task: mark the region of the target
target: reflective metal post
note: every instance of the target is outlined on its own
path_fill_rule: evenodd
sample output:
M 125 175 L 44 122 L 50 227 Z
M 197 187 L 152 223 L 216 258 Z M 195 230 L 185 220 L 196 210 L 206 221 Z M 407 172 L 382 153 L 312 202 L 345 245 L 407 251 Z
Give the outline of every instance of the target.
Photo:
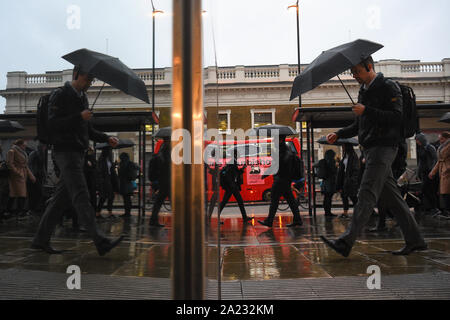
M 139 175 L 138 195 L 138 217 L 140 220 L 141 216 L 141 197 L 142 179 L 142 175 Z M 138 162 L 141 166 L 142 152 L 142 123 L 140 123 L 139 126 L 139 139 L 138 154 L 139 160 L 138 158 Z
M 184 129 L 190 133 L 191 140 L 184 144 L 184 152 L 190 151 L 192 164 L 182 162 L 178 164 L 172 161 L 171 189 L 173 213 L 173 235 L 172 246 L 173 258 L 172 262 L 173 278 L 173 299 L 204 299 L 205 265 L 204 230 L 204 178 L 203 161 L 198 159 L 198 154 L 202 159 L 203 145 L 203 116 L 202 47 L 202 33 L 201 0 L 173 0 L 173 43 L 172 134 L 178 129 Z M 179 141 L 172 141 L 172 148 L 178 145 Z
M 311 203 L 312 197 L 311 199 L 313 192 L 312 194 L 311 172 L 312 168 L 311 157 L 311 150 L 310 135 L 311 125 L 309 120 L 307 123 L 306 133 L 307 137 L 307 153 L 308 181 L 308 204 L 309 216 L 312 216 L 312 207 Z
M 314 170 L 313 169 L 311 174 L 312 176 L 312 189 L 311 189 L 313 197 L 313 210 L 314 220 L 316 217 L 316 192 L 315 188 L 316 182 Z M 312 121 L 311 123 L 310 133 L 311 135 L 311 154 L 312 164 L 314 164 L 316 160 L 315 159 L 315 154 L 314 149 L 315 143 L 314 138 L 314 125 Z

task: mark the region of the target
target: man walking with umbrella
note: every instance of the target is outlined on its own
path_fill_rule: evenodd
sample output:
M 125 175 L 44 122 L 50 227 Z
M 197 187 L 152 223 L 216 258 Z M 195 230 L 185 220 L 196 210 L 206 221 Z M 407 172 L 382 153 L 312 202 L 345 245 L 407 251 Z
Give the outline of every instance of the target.
M 110 137 L 103 133 L 94 130 L 90 120 L 94 114 L 88 109 L 89 105 L 86 94 L 93 80 L 93 76 L 84 70 L 82 66 L 76 66 L 74 69 L 72 82 L 66 82 L 64 86 L 53 91 L 49 99 L 49 105 L 48 128 L 54 150 L 54 158 L 60 170 L 60 179 L 55 192 L 42 218 L 37 232 L 32 243 L 32 249 L 39 249 L 51 254 L 57 254 L 62 252 L 51 248 L 50 243 L 51 235 L 65 210 L 72 205 L 86 228 L 88 233 L 93 240 L 98 252 L 102 256 L 119 244 L 123 237 L 113 240 L 106 238 L 98 228 L 95 222 L 95 211 L 91 204 L 86 179 L 84 175 L 84 160 L 85 152 L 89 146 L 89 139 L 99 142 L 107 142 L 113 147 L 117 145 L 118 141 L 116 137 Z
M 320 237 L 327 245 L 345 257 L 349 255 L 358 235 L 366 224 L 374 208 L 379 200 L 391 209 L 402 230 L 406 245 L 401 250 L 392 252 L 397 255 L 407 255 L 414 251 L 427 249 L 427 246 L 419 231 L 416 221 L 409 211 L 409 207 L 403 199 L 393 177 L 391 166 L 396 156 L 398 143 L 403 139 L 401 127 L 402 115 L 402 95 L 400 89 L 396 83 L 386 78 L 380 73 L 375 73 L 373 60 L 370 56 L 351 68 L 352 75 L 361 85 L 357 104 L 353 105 L 353 111 L 357 116 L 353 124 L 327 136 L 327 140 L 332 144 L 339 138 L 347 138 L 358 135 L 359 141 L 364 148 L 364 155 L 366 159 L 366 168 L 362 178 L 360 189 L 351 224 L 344 234 L 336 240 L 329 240 L 323 236 Z

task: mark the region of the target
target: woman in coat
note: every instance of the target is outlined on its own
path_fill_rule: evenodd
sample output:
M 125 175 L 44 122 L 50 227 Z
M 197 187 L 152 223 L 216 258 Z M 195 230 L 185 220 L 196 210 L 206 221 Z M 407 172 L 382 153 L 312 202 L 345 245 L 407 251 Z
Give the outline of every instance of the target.
M 105 202 L 108 201 L 107 205 L 107 209 L 109 213 L 108 218 L 113 217 L 112 210 L 114 198 L 115 197 L 114 192 L 118 192 L 118 180 L 115 165 L 113 161 L 111 148 L 104 148 L 98 160 L 97 166 L 98 170 L 98 178 L 97 182 L 99 194 L 99 200 L 97 208 L 96 215 L 97 219 L 102 219 L 101 212 Z
M 36 183 L 36 179 L 28 166 L 28 156 L 26 152 L 26 142 L 20 138 L 19 140 L 15 141 L 13 145 L 7 154 L 7 163 L 9 170 L 9 195 L 10 199 L 8 207 L 12 209 L 14 201 L 15 203 L 15 210 L 11 210 L 11 212 L 17 215 L 25 210 L 24 209 L 27 193 L 27 179 L 30 179 L 32 183 Z
M 439 190 L 441 198 L 442 208 L 444 211 L 444 215 L 448 217 L 450 212 L 450 132 L 446 131 L 447 132 L 442 132 L 439 136 L 440 146 L 438 149 L 438 160 L 436 164 L 430 173 L 428 178 L 432 179 L 438 172 L 439 176 Z
M 344 213 L 341 216 L 341 218 L 348 218 L 349 198 L 350 198 L 354 207 L 357 202 L 357 195 L 359 187 L 359 178 L 360 166 L 359 159 L 351 144 L 343 144 L 343 158 L 339 163 L 339 167 L 337 177 L 337 189 L 341 196 L 342 197 Z
M 132 203 L 131 199 L 136 188 L 136 184 L 132 182 L 134 182 L 136 178 L 136 172 L 138 175 L 139 171 L 138 166 L 134 163 L 130 161 L 129 155 L 126 153 L 121 153 L 119 157 L 120 161 L 118 172 L 119 178 L 119 192 L 123 197 L 125 213 L 121 217 L 125 218 L 131 216 Z
M 325 211 L 325 217 L 333 217 L 337 215 L 332 214 L 331 210 L 332 204 L 332 198 L 336 190 L 336 179 L 337 171 L 335 159 L 335 155 L 336 155 L 334 151 L 330 149 L 325 152 L 324 159 L 326 162 L 326 176 L 323 180 L 321 186 L 321 191 L 324 196 L 323 206 Z

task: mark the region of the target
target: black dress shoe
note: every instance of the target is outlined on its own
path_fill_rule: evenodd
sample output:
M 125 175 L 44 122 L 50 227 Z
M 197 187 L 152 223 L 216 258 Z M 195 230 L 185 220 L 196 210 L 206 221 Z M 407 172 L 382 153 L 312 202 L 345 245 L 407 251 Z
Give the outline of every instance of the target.
M 288 227 L 291 227 L 302 226 L 303 224 L 302 220 L 297 220 L 299 221 L 293 221 L 293 223 L 285 225 Z
M 98 252 L 100 256 L 103 256 L 110 251 L 115 247 L 123 240 L 124 236 L 120 236 L 120 237 L 114 240 L 104 239 L 100 244 L 96 245 L 97 249 Z
M 152 227 L 163 227 L 166 225 L 161 224 L 158 222 L 156 222 L 150 221 L 149 226 Z
M 347 245 L 341 240 L 329 240 L 325 237 L 324 236 L 320 236 L 323 242 L 338 253 L 345 257 L 348 257 L 350 253 L 352 248 Z
M 258 219 L 258 223 L 262 225 L 270 228 L 272 227 L 272 222 L 271 224 L 268 220 L 260 221 Z
M 42 250 L 47 253 L 50 254 L 61 254 L 65 251 L 63 250 L 57 250 L 52 248 L 49 244 L 45 245 L 41 245 L 33 244 L 31 245 L 31 249 Z
M 401 249 L 397 251 L 393 251 L 392 254 L 395 255 L 408 255 L 413 252 L 416 251 L 420 251 L 427 250 L 428 248 L 427 244 L 425 242 L 424 244 L 411 246 L 407 245 Z

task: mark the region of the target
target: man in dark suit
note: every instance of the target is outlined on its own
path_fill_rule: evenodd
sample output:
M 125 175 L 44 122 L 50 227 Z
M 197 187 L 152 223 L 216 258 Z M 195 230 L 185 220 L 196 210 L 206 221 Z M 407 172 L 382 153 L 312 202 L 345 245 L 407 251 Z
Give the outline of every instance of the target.
M 50 245 L 50 240 L 53 232 L 62 215 L 71 205 L 93 240 L 98 252 L 102 256 L 119 244 L 123 237 L 112 240 L 108 239 L 97 227 L 95 220 L 95 210 L 92 205 L 84 172 L 84 161 L 85 153 L 89 146 L 89 139 L 99 142 L 107 142 L 113 147 L 117 145 L 118 139 L 107 135 L 94 129 L 90 121 L 93 115 L 89 108 L 86 92 L 92 84 L 93 76 L 84 71 L 82 66 L 76 66 L 73 73 L 73 80 L 66 82 L 64 86 L 54 90 L 50 96 L 49 101 L 48 129 L 50 134 L 55 160 L 60 171 L 60 180 L 40 222 L 40 224 L 32 243 L 32 249 L 39 249 L 51 254 L 57 254 L 63 252 L 53 249 Z

